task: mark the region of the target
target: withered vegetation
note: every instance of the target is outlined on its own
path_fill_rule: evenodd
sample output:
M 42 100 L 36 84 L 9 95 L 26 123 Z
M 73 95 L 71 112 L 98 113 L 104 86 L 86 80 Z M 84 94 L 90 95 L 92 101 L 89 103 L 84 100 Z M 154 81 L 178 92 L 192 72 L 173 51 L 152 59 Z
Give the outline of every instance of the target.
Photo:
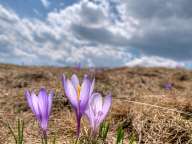
M 127 68 L 105 69 L 96 69 L 95 72 L 84 69 L 78 71 L 73 68 L 39 67 L 30 67 L 10 65 L 1 64 L 0 67 L 0 143 L 4 144 L 9 143 L 13 143 L 13 139 L 4 122 L 9 122 L 12 126 L 16 125 L 17 117 L 25 120 L 25 143 L 34 144 L 38 143 L 40 139 L 38 125 L 30 109 L 28 108 L 24 94 L 25 89 L 33 89 L 38 92 L 39 88 L 43 86 L 49 90 L 53 89 L 55 93 L 53 104 L 52 114 L 50 118 L 49 127 L 49 137 L 52 138 L 56 136 L 57 143 L 62 144 L 70 144 L 75 138 L 75 126 L 76 124 L 74 115 L 69 103 L 65 97 L 60 78 L 63 72 L 69 76 L 75 73 L 80 76 L 87 73 L 92 77 L 96 77 L 96 82 L 95 91 L 101 92 L 104 95 L 111 91 L 113 98 L 113 102 L 111 111 L 106 119 L 110 124 L 110 129 L 107 139 L 109 144 L 115 143 L 115 132 L 118 126 L 121 125 L 125 131 L 125 144 L 127 144 L 130 136 L 134 134 L 138 143 L 155 144 L 188 144 L 192 143 L 192 72 L 184 69 L 148 68 Z M 82 136 L 88 134 L 88 122 L 83 118 L 82 127 Z M 165 90 L 164 85 L 169 82 L 173 87 L 169 90 Z

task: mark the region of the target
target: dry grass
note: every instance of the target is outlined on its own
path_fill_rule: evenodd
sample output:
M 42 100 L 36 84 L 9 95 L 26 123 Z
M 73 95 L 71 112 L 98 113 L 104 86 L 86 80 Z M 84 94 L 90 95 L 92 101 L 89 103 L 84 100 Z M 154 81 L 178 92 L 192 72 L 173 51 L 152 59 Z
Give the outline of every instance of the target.
M 97 71 L 95 75 L 96 79 L 96 91 L 106 94 L 108 91 L 112 91 L 113 97 L 113 103 L 111 111 L 106 120 L 110 123 L 110 131 L 107 139 L 109 144 L 115 143 L 115 131 L 119 125 L 122 125 L 126 133 L 124 143 L 127 144 L 130 135 L 134 133 L 138 143 L 155 144 L 188 144 L 192 143 L 192 106 L 192 72 L 187 70 L 179 69 L 149 68 L 117 68 L 119 69 L 101 70 Z M 8 130 L 2 122 L 9 122 L 11 125 L 15 125 L 17 117 L 25 120 L 25 142 L 31 144 L 39 143 L 40 138 L 40 134 L 37 123 L 33 115 L 27 105 L 23 94 L 26 88 L 38 90 L 41 86 L 45 86 L 48 89 L 54 89 L 55 91 L 52 114 L 50 119 L 49 128 L 49 137 L 52 138 L 56 135 L 57 141 L 58 144 L 70 144 L 75 138 L 75 118 L 68 102 L 64 95 L 63 89 L 61 85 L 60 78 L 61 74 L 64 73 L 70 75 L 75 72 L 80 76 L 89 71 L 85 69 L 77 72 L 70 68 L 36 67 L 22 67 L 11 65 L 0 65 L 0 143 L 4 144 L 9 143 L 13 143 L 13 139 Z M 82 134 L 88 134 L 89 127 L 85 118 L 82 123 Z M 172 83 L 173 87 L 172 90 L 167 91 L 162 87 L 166 82 Z

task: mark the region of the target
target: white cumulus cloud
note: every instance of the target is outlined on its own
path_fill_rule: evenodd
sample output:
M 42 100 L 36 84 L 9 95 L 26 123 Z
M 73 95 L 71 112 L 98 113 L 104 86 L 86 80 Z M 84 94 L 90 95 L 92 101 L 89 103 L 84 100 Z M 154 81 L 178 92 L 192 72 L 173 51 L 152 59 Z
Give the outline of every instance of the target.
M 174 67 L 179 64 L 183 65 L 186 59 L 188 63 L 191 55 L 192 58 L 192 52 L 189 48 L 192 46 L 191 41 L 192 34 L 190 25 L 192 21 L 192 17 L 189 16 L 181 11 L 174 11 L 176 16 L 170 14 L 172 11 L 166 17 L 164 12 L 159 8 L 157 13 L 155 9 L 151 9 L 155 15 L 142 9 L 142 5 L 132 0 L 119 1 L 117 0 L 81 0 L 73 4 L 57 11 L 50 11 L 44 19 L 34 19 L 20 17 L 17 13 L 1 5 L 0 6 L 0 61 L 3 62 L 33 64 L 69 65 L 80 62 L 87 64 L 98 66 L 133 66 L 137 65 L 152 66 L 159 66 Z M 41 0 L 42 4 L 46 7 L 50 6 L 50 1 L 46 0 Z M 135 56 L 134 50 L 138 50 L 140 52 L 140 56 Z M 149 7 L 158 7 L 157 3 L 153 2 Z M 169 11 L 169 7 L 166 7 L 165 11 Z M 182 6 L 174 3 L 178 7 Z M 163 3 L 167 5 L 167 1 Z
M 45 8 L 48 8 L 50 4 L 51 3 L 47 0 L 40 0 L 42 4 Z
M 184 63 L 180 62 L 180 63 L 170 59 L 167 59 L 155 56 L 147 57 L 148 56 L 144 56 L 139 58 L 134 58 L 134 59 L 126 63 L 126 65 L 131 67 L 136 66 L 152 67 L 166 67 L 175 68 L 179 66 L 179 67 L 183 67 L 184 65 Z

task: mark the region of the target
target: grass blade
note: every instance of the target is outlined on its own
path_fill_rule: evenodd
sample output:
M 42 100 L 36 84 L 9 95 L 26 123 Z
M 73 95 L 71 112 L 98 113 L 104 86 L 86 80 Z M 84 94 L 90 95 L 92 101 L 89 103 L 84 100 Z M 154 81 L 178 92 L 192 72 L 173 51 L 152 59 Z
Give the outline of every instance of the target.
M 12 128 L 8 122 L 7 121 L 7 126 L 11 133 L 11 134 L 14 138 L 16 144 L 18 144 L 17 138 Z
M 17 131 L 18 137 L 18 144 L 21 144 L 21 140 L 19 139 L 21 139 L 20 126 L 20 120 L 18 118 L 17 123 L 17 127 L 18 133 Z
M 25 143 L 24 142 L 24 121 L 22 119 L 21 122 L 22 123 L 21 126 L 21 144 Z
M 122 127 L 119 127 L 117 130 L 116 144 L 123 144 L 124 136 L 124 131 Z
M 100 136 L 103 141 L 104 142 L 106 140 L 109 128 L 109 123 L 105 122 L 101 124 L 99 132 L 99 138 Z

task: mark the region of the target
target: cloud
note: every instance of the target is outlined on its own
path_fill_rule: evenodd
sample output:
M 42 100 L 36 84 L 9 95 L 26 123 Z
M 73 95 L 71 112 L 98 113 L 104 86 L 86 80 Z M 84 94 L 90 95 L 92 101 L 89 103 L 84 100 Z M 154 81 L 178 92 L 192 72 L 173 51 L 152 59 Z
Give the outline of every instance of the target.
M 183 67 L 184 65 L 184 63 L 179 63 L 173 60 L 169 59 L 165 59 L 160 57 L 154 56 L 149 57 L 145 56 L 138 58 L 136 58 L 132 60 L 127 63 L 126 64 L 126 65 L 131 67 L 136 66 L 152 67 L 166 67 L 175 68 L 179 66 L 179 67 Z
M 154 0 L 149 0 L 143 3 L 139 1 L 131 0 L 123 0 L 124 4 L 126 4 L 127 14 L 132 15 L 140 19 L 144 19 L 161 18 L 168 18 L 173 16 L 183 18 L 191 18 L 192 16 L 192 11 L 190 5 L 192 4 L 191 0 L 179 1 L 181 0 L 170 0 L 172 1 L 162 0 L 158 1 Z
M 124 15 L 132 16 L 137 19 L 138 19 L 139 23 L 138 27 L 137 32 L 133 34 L 130 43 L 131 47 L 134 47 L 140 50 L 144 54 L 150 56 L 154 56 L 154 55 L 166 58 L 173 59 L 177 61 L 186 61 L 191 60 L 192 56 L 192 40 L 191 42 L 192 36 L 192 26 L 191 28 L 192 20 L 192 11 L 189 5 L 191 5 L 192 3 L 190 0 L 181 1 L 177 0 L 168 1 L 164 0 L 159 1 L 149 0 L 143 4 L 138 1 L 130 0 L 124 6 L 127 11 Z
M 48 8 L 50 4 L 51 3 L 47 0 L 40 0 L 42 4 L 45 8 Z
M 82 7 L 80 3 L 75 5 L 67 8 L 59 12 L 53 12 L 49 13 L 46 21 L 42 21 L 37 19 L 20 18 L 17 14 L 12 11 L 1 6 L 0 13 L 0 21 L 1 23 L 0 28 L 3 32 L 0 38 L 0 50 L 1 56 L 9 62 L 13 61 L 17 63 L 34 64 L 47 64 L 68 65 L 76 63 L 80 61 L 85 64 L 89 64 L 99 66 L 117 66 L 125 64 L 123 59 L 122 61 L 122 57 L 125 57 L 125 59 L 129 59 L 129 55 L 120 50 L 116 49 L 116 46 L 108 46 L 108 43 L 112 42 L 112 41 L 106 42 L 106 45 L 102 45 L 101 39 L 96 42 L 90 39 L 90 40 L 85 37 L 84 39 L 78 39 L 81 34 L 78 34 L 78 30 L 74 28 L 76 21 L 83 23 L 82 17 L 76 13 L 82 11 Z M 114 39 L 109 30 L 109 34 L 105 37 L 107 41 L 107 36 L 110 36 Z M 91 34 L 95 32 L 91 29 Z M 7 29 L 7 32 L 2 30 Z M 11 59 L 8 58 L 11 57 Z M 105 61 L 105 63 L 102 62 Z
M 192 34 L 192 30 L 191 26 L 192 20 L 187 19 L 169 18 L 170 19 L 163 20 L 161 19 L 153 20 L 153 22 L 143 25 L 141 29 L 142 29 L 142 34 L 135 34 L 132 38 L 129 44 L 133 46 L 131 47 L 136 47 L 142 51 L 144 53 L 148 55 L 156 55 L 168 58 L 171 58 L 175 60 L 190 60 L 192 56 L 192 48 L 191 50 L 192 44 L 192 40 L 191 42 Z
M 0 5 L 0 32 L 0 51 L 1 61 L 30 64 L 70 65 L 79 62 L 86 64 L 98 66 L 131 66 L 136 65 L 159 66 L 163 66 L 174 67 L 179 64 L 189 63 L 192 59 L 192 40 L 192 30 L 191 26 L 192 22 L 192 17 L 191 10 L 188 5 L 191 4 L 189 0 L 184 1 L 176 0 L 171 1 L 161 0 L 161 2 L 152 0 L 143 3 L 133 0 L 122 0 L 121 2 L 117 0 L 82 0 L 57 11 L 48 12 L 46 19 L 39 19 L 21 18 L 13 11 Z M 49 1 L 41 0 L 45 7 L 49 6 Z

